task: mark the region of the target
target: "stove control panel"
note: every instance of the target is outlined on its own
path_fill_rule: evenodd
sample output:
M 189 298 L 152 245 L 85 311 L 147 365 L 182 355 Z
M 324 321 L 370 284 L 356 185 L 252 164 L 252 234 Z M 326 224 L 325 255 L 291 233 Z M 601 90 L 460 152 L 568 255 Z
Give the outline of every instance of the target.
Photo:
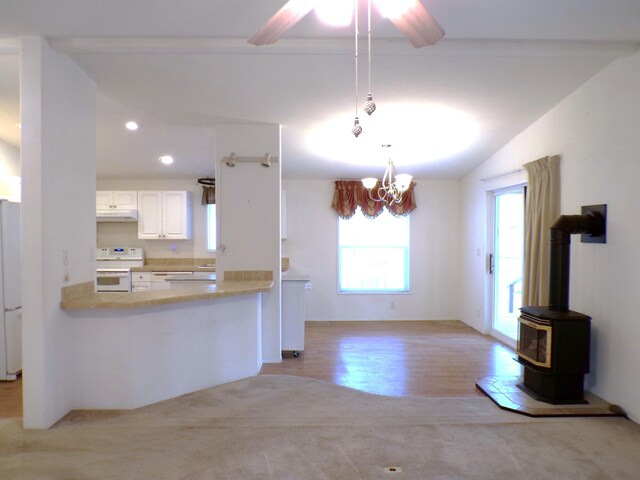
M 116 260 L 120 259 L 127 260 L 140 260 L 144 258 L 143 249 L 138 247 L 105 247 L 96 249 L 96 259 L 103 259 Z

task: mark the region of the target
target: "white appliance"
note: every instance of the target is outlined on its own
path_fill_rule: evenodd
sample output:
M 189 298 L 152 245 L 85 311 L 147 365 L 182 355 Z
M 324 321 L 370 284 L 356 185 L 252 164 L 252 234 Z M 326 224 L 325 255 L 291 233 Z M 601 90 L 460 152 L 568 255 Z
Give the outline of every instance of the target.
M 294 356 L 297 357 L 301 351 L 304 351 L 305 328 L 305 290 L 311 289 L 310 277 L 305 275 L 299 275 L 282 273 L 281 282 L 282 301 L 281 306 L 282 310 L 281 319 L 281 345 L 282 351 L 292 351 Z
M 118 247 L 96 248 L 96 265 L 97 269 L 96 282 L 96 292 L 131 292 L 131 267 L 144 266 L 144 253 L 142 248 Z
M 96 214 L 96 218 L 97 222 L 138 222 L 138 214 L 137 210 L 97 210 Z
M 0 380 L 15 380 L 22 369 L 22 318 L 21 301 L 20 238 L 20 204 L 3 200 L 0 203 L 0 343 Z

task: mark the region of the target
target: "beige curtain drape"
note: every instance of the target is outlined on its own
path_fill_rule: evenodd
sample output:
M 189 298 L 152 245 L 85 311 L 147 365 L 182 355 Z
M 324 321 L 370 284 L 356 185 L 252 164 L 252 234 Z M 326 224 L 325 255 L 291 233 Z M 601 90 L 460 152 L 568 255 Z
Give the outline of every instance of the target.
M 523 165 L 528 175 L 527 200 L 525 216 L 525 250 L 522 306 L 547 306 L 549 299 L 548 293 L 549 287 L 549 229 L 559 216 L 559 155 L 540 159 Z

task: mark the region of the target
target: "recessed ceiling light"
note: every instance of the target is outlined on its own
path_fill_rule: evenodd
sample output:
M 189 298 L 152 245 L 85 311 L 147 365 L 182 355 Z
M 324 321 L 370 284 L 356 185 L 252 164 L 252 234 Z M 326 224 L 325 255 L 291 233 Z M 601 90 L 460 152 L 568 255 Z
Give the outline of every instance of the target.
M 138 123 L 134 121 L 129 121 L 125 123 L 125 127 L 129 130 L 132 131 L 136 131 L 139 127 Z
M 172 164 L 174 161 L 173 157 L 169 155 L 165 155 L 160 157 L 159 158 L 159 159 L 163 164 L 168 165 Z

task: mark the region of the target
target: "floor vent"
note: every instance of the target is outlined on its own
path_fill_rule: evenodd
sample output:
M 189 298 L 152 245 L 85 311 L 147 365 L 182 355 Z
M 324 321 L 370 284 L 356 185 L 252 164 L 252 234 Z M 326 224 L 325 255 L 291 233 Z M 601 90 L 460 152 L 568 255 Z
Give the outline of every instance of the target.
M 386 473 L 401 473 L 402 471 L 402 469 L 400 467 L 396 466 L 387 466 L 389 467 L 384 467 L 383 470 Z

